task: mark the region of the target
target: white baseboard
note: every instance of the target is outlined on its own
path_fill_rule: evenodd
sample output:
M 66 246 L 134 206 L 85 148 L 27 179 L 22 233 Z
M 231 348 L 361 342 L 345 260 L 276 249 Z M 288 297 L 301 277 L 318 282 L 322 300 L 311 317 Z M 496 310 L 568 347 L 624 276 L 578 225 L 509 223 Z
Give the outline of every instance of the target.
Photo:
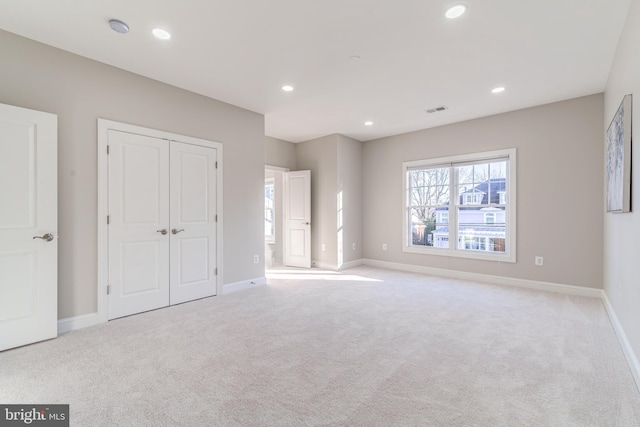
M 640 392 L 640 362 L 632 347 L 616 314 L 604 290 L 602 293 L 602 300 L 614 330 L 617 336 L 636 383 L 636 385 Z
M 232 283 L 224 284 L 223 287 L 222 294 L 224 295 L 249 289 L 260 286 L 266 285 L 266 277 L 263 277 L 252 279 L 240 281 Z
M 334 271 L 338 271 L 339 267 L 337 265 L 324 262 L 320 261 L 312 261 L 312 268 L 319 268 Z
M 530 280 L 499 276 L 436 268 L 368 259 L 363 259 L 365 265 L 382 268 L 419 273 L 437 276 L 495 284 L 525 288 L 545 291 L 596 298 L 601 298 L 602 290 L 577 286 Z
M 354 260 L 343 263 L 339 268 L 339 270 L 343 270 L 360 266 L 364 264 L 364 260 L 362 259 L 357 259 L 359 260 Z
M 96 325 L 100 323 L 100 319 L 98 313 L 97 312 L 71 317 L 58 320 L 58 334 L 62 334 L 76 330 Z
M 334 271 L 339 271 L 347 269 L 356 267 L 364 264 L 364 259 L 357 259 L 359 260 L 348 261 L 339 266 L 335 264 L 328 263 L 320 261 L 312 261 L 312 267 L 324 269 Z

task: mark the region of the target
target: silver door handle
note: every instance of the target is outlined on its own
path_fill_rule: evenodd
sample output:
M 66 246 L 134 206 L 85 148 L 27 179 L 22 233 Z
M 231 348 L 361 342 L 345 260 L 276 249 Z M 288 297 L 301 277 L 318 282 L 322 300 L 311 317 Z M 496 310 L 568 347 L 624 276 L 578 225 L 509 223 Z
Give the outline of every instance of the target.
M 42 236 L 34 236 L 33 239 L 41 239 L 47 242 L 54 240 L 54 236 L 50 233 L 47 233 Z
M 178 230 L 175 228 L 174 227 L 171 231 L 172 235 L 173 233 L 174 235 L 179 233 L 185 231 L 184 229 L 180 229 Z
M 163 234 L 161 235 L 166 235 L 167 233 L 167 229 L 160 229 L 162 230 L 157 230 L 157 232 Z

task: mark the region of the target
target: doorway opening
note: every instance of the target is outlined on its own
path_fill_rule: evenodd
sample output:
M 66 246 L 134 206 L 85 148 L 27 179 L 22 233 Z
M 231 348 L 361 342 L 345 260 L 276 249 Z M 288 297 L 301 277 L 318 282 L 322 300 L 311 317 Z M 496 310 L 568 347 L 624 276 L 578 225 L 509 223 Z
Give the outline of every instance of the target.
M 265 262 L 265 269 L 270 269 L 274 267 L 281 267 L 284 263 L 284 186 L 285 174 L 290 169 L 266 165 L 265 168 L 265 183 L 264 194 L 265 212 L 264 216 L 265 250 L 264 256 Z

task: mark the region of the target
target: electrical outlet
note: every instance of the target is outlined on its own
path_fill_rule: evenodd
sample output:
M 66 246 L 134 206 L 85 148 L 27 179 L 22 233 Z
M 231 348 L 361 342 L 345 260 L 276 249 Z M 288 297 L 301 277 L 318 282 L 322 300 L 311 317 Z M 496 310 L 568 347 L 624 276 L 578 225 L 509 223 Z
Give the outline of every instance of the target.
M 543 266 L 543 257 L 541 256 L 535 256 L 535 265 L 538 266 Z
M 352 248 L 353 246 L 353 250 L 356 250 L 356 243 L 353 243 Z
M 386 243 L 385 243 L 382 244 L 382 248 L 385 252 L 388 248 Z
M 259 263 L 259 255 L 254 255 L 254 263 L 257 263 L 255 264 Z
M 321 246 L 321 251 L 324 251 L 322 252 L 326 251 L 326 246 L 327 245 L 323 244 Z

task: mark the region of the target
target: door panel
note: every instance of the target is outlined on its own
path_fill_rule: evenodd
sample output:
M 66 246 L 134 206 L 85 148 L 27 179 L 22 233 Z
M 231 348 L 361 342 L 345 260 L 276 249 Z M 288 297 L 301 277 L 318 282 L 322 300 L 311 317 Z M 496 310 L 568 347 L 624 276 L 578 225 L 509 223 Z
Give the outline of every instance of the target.
M 108 134 L 110 150 L 109 161 L 109 210 L 110 214 L 109 237 L 109 283 L 111 290 L 109 297 L 109 319 L 112 319 L 169 305 L 169 144 L 166 140 L 112 130 Z
M 0 294 L 0 351 L 57 336 L 57 117 L 51 114 L 0 104 Z M 48 240 L 36 238 L 49 233 L 52 238 Z
M 311 263 L 311 179 L 310 170 L 286 172 L 285 175 L 285 264 L 289 266 L 311 268 Z
M 217 211 L 216 200 L 216 171 L 217 149 L 171 141 L 171 230 L 171 304 L 176 304 L 195 299 L 215 295 L 217 291 L 216 286 L 216 215 Z

